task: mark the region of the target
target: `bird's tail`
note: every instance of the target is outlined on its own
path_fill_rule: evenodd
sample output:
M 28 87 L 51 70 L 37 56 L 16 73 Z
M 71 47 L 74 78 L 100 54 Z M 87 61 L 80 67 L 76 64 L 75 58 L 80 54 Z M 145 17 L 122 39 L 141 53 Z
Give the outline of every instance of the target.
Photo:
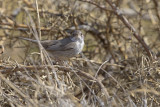
M 17 37 L 20 39 L 26 40 L 34 43 L 37 43 L 37 40 L 35 40 L 27 38 L 21 37 Z

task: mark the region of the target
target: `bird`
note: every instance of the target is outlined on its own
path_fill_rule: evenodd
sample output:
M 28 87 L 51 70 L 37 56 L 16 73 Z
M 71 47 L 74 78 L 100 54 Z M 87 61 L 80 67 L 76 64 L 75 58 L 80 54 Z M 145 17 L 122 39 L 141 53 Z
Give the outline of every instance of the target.
M 84 45 L 84 36 L 80 30 L 74 30 L 76 31 L 72 31 L 74 32 L 70 34 L 72 35 L 65 38 L 58 40 L 46 40 L 40 41 L 40 42 L 44 48 L 48 53 L 50 57 L 56 60 L 59 60 L 64 61 L 70 58 L 74 57 L 80 53 L 82 52 Z M 31 39 L 27 38 L 20 37 L 20 39 L 26 40 L 31 42 L 39 44 L 38 43 L 38 41 L 36 40 Z

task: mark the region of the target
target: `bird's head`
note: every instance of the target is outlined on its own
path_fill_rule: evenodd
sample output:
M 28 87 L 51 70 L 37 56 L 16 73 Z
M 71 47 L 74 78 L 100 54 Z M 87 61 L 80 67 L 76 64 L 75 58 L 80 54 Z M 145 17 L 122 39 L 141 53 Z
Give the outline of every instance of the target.
M 76 40 L 76 38 L 81 41 L 85 40 L 84 39 L 84 36 L 80 30 L 75 30 L 72 34 L 72 35 Z

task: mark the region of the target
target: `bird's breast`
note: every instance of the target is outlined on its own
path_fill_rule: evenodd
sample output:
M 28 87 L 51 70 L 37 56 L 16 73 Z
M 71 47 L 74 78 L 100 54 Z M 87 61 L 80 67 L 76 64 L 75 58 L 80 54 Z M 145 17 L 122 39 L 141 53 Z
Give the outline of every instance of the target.
M 78 54 L 82 51 L 84 46 L 84 42 L 83 41 L 81 42 L 77 42 L 77 54 Z

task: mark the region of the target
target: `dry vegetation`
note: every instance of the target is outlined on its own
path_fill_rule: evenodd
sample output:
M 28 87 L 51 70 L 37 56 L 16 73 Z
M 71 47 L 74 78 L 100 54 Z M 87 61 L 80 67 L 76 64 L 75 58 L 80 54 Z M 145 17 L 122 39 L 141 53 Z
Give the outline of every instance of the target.
M 1 48 L 0 53 L 0 106 L 5 107 L 15 107 L 19 106 L 34 107 L 84 107 L 93 107 L 97 106 L 108 107 L 156 107 L 160 106 L 160 7 L 160 0 L 111 0 L 85 0 L 0 0 L 0 42 Z M 25 37 L 34 39 L 38 38 L 44 40 L 59 39 L 65 37 L 70 29 L 80 29 L 85 36 L 85 46 L 82 54 L 69 60 L 67 65 L 53 65 L 52 60 L 48 57 L 46 52 L 41 47 L 30 42 L 18 39 L 18 37 Z

